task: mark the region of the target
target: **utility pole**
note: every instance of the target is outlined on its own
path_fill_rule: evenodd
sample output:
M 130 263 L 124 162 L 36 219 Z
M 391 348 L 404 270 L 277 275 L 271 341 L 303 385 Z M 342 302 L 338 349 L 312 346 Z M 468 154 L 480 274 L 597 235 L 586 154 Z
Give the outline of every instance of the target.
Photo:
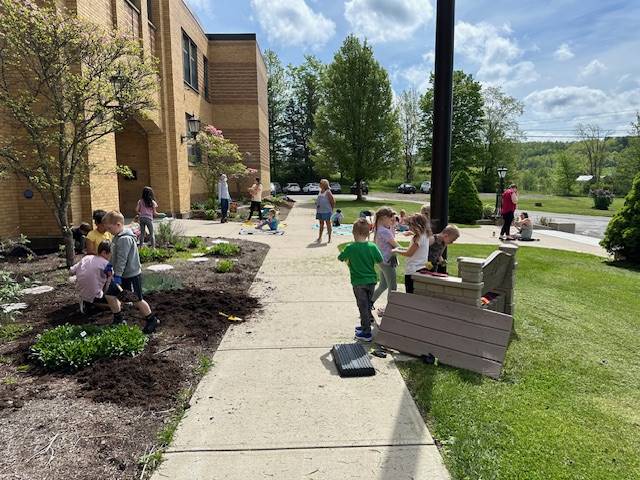
M 432 157 L 432 175 L 431 216 L 435 234 L 441 232 L 448 222 L 448 197 L 450 178 L 452 119 L 453 71 L 454 49 L 455 0 L 437 0 L 436 24 L 435 60 L 434 101 Z

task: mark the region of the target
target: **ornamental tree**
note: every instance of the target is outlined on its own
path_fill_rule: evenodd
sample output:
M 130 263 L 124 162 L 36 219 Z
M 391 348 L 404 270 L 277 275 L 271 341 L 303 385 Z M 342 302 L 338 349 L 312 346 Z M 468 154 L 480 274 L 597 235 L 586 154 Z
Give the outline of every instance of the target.
M 619 259 L 623 259 L 636 264 L 640 264 L 640 172 L 635 177 L 632 187 L 625 199 L 624 205 L 614 216 L 609 223 L 605 233 L 605 237 L 600 243 L 609 253 L 614 255 Z
M 477 188 L 468 173 L 464 170 L 460 170 L 455 174 L 450 188 L 449 197 L 449 215 L 452 222 L 468 224 L 473 224 L 478 219 L 482 218 L 482 203 L 478 195 Z
M 248 169 L 242 162 L 243 157 L 237 145 L 224 137 L 223 132 L 212 125 L 208 125 L 196 136 L 196 144 L 201 153 L 195 165 L 196 174 L 204 181 L 208 197 L 211 199 L 215 198 L 218 183 L 220 175 L 224 173 L 230 178 L 238 178 L 248 174 Z
M 57 7 L 40 7 L 30 0 L 0 0 L 0 110 L 12 133 L 0 138 L 0 170 L 25 178 L 42 197 L 54 214 L 65 244 L 67 265 L 74 262 L 74 244 L 70 227 L 69 210 L 72 192 L 75 186 L 88 182 L 90 171 L 96 167 L 89 160 L 88 154 L 93 147 L 107 136 L 121 129 L 128 118 L 135 115 L 143 117 L 154 107 L 153 96 L 158 82 L 154 60 L 144 56 L 139 42 L 80 19 Z

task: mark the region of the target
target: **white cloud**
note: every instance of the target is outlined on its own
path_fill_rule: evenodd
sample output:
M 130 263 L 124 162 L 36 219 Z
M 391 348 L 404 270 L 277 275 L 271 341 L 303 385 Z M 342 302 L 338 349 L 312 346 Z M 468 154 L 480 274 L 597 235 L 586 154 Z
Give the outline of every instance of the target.
M 405 40 L 409 38 L 422 26 L 431 20 L 433 16 L 433 9 L 430 0 L 350 0 L 345 3 L 345 16 L 355 33 L 362 35 L 373 42 L 383 42 Z
M 560 61 L 566 61 L 574 57 L 576 55 L 572 51 L 570 47 L 567 43 L 562 43 L 554 53 L 554 58 Z
M 403 69 L 398 70 L 394 73 L 394 77 L 400 77 L 406 81 L 419 92 L 422 93 L 429 88 L 429 81 L 431 72 L 433 71 L 435 58 L 435 52 L 432 50 L 422 54 L 422 62 Z
M 521 60 L 524 52 L 513 38 L 511 38 L 512 31 L 510 27 L 506 26 L 499 28 L 484 22 L 473 24 L 465 22 L 458 22 L 455 34 L 455 41 L 456 49 L 470 61 L 478 66 L 477 76 L 484 84 L 493 85 L 501 85 L 507 88 L 534 82 L 539 78 L 533 62 Z
M 596 59 L 594 59 L 588 64 L 582 68 L 579 74 L 579 77 L 583 78 L 591 76 L 597 75 L 604 72 L 607 68 L 603 63 Z
M 192 8 L 201 12 L 207 13 L 211 13 L 212 9 L 212 2 L 209 0 L 186 0 L 188 5 Z
M 251 3 L 260 24 L 267 34 L 269 40 L 283 45 L 319 47 L 325 44 L 335 33 L 336 27 L 334 22 L 309 7 L 305 0 L 252 0 Z

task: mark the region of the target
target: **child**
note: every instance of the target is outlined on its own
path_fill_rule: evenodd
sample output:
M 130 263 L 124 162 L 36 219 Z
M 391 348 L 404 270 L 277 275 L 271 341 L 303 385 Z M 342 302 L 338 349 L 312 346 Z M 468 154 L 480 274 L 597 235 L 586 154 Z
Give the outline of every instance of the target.
M 515 225 L 519 233 L 515 235 L 515 239 L 522 241 L 533 241 L 532 234 L 533 236 L 533 224 L 527 212 L 521 212 L 517 221 L 514 222 Z
M 80 309 L 81 313 L 85 313 L 85 303 L 90 304 L 107 304 L 104 295 L 104 291 L 109 284 L 112 274 L 112 270 L 109 266 L 109 261 L 111 257 L 111 245 L 109 241 L 103 241 L 97 245 L 97 255 L 91 254 L 84 256 L 82 260 L 71 267 L 70 272 L 76 276 L 75 284 L 80 297 Z
M 74 248 L 76 254 L 81 254 L 85 251 L 86 238 L 87 234 L 91 231 L 91 227 L 88 223 L 84 222 L 77 227 L 74 227 L 71 229 L 74 242 Z
M 349 244 L 337 258 L 341 261 L 346 261 L 350 271 L 350 278 L 360 315 L 361 323 L 355 330 L 355 338 L 369 343 L 372 339 L 371 326 L 374 321 L 371 311 L 373 305 L 372 298 L 377 281 L 376 264 L 380 264 L 383 260 L 382 254 L 375 244 L 368 241 L 369 231 L 369 224 L 366 219 L 360 218 L 354 223 L 352 231 L 355 242 Z
M 337 209 L 335 213 L 333 215 L 331 219 L 333 226 L 336 227 L 340 226 L 342 221 L 344 217 L 342 213 L 341 209 Z
M 112 241 L 112 235 L 107 231 L 105 226 L 102 221 L 107 212 L 103 210 L 95 210 L 92 216 L 95 224 L 95 228 L 89 232 L 86 238 L 86 251 L 88 255 L 94 255 L 98 254 L 97 250 L 99 245 L 104 241 Z
M 255 228 L 259 230 L 262 230 L 264 226 L 269 226 L 270 231 L 278 231 L 279 221 L 277 218 L 277 211 L 274 209 L 269 210 L 267 219 L 259 221 L 259 222 Z
M 387 296 L 393 291 L 397 290 L 396 271 L 398 261 L 392 250 L 400 245 L 395 239 L 394 227 L 396 213 L 390 207 L 382 207 L 376 212 L 374 228 L 374 241 L 382 253 L 383 261 L 380 267 L 382 277 L 373 295 L 372 300 L 373 304 L 387 289 Z M 383 313 L 383 309 L 378 309 L 379 316 Z
M 112 246 L 113 279 L 107 293 L 107 300 L 114 316 L 113 324 L 125 323 L 121 310 L 121 305 L 117 297 L 120 292 L 119 285 L 122 289 L 132 291 L 137 298 L 135 305 L 146 321 L 143 331 L 147 333 L 154 333 L 159 323 L 157 316 L 151 312 L 151 308 L 143 298 L 142 287 L 142 273 L 138 250 L 135 236 L 131 230 L 124 228 L 124 217 L 120 212 L 112 211 L 105 215 L 103 222 L 105 223 L 108 230 L 114 236 Z
M 145 230 L 148 230 L 151 241 L 152 248 L 155 248 L 155 237 L 153 223 L 154 216 L 158 214 L 157 209 L 158 205 L 154 198 L 154 193 L 151 187 L 146 186 L 143 190 L 142 197 L 138 202 L 136 208 L 136 212 L 139 217 L 140 230 L 139 245 L 143 246 L 145 235 Z
M 428 258 L 430 244 L 433 240 L 431 229 L 425 216 L 421 214 L 414 214 L 407 218 L 407 225 L 413 236 L 411 243 L 408 249 L 395 248 L 392 252 L 408 257 L 405 268 L 405 289 L 406 293 L 413 293 L 414 287 L 412 275 L 425 266 Z
M 433 241 L 430 247 L 428 257 L 427 269 L 435 272 L 444 273 L 444 267 L 446 262 L 442 256 L 447 246 L 456 241 L 460 237 L 460 232 L 457 226 L 450 224 L 443 229 L 441 233 L 433 236 Z
M 396 229 L 400 232 L 404 232 L 408 231 L 407 220 L 407 216 L 406 212 L 403 208 L 399 213 L 399 217 L 397 221 Z

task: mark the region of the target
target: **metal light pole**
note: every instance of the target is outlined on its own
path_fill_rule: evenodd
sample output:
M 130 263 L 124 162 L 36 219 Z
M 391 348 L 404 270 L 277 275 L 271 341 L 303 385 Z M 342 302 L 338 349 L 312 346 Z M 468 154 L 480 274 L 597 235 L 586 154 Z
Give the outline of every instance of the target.
M 501 212 L 502 194 L 504 191 L 504 180 L 506 176 L 507 171 L 507 167 L 498 167 L 497 171 L 499 179 L 499 189 L 496 195 L 496 208 L 495 215 L 496 217 L 500 216 Z
M 433 129 L 431 215 L 434 232 L 439 234 L 448 222 L 448 195 L 450 179 L 450 168 L 451 146 L 453 79 L 454 40 L 455 0 L 438 0 L 436 16 L 435 67 Z

